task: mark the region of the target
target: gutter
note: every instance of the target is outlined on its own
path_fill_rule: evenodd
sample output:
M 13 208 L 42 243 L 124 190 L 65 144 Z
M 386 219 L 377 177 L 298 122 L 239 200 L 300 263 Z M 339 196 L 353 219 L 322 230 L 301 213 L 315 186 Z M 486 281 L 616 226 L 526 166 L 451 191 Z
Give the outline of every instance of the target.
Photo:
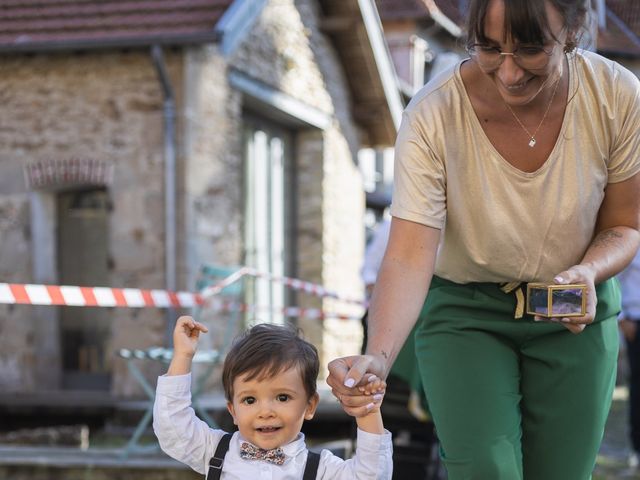
M 165 185 L 165 276 L 166 290 L 176 292 L 176 147 L 176 132 L 175 121 L 176 113 L 174 92 L 166 68 L 163 55 L 162 47 L 156 44 L 151 47 L 151 56 L 158 75 L 164 97 L 163 106 L 164 133 Z M 173 327 L 175 320 L 174 308 L 168 307 L 166 313 L 165 345 L 171 345 Z
M 138 37 L 128 37 L 104 38 L 96 40 L 92 39 L 84 39 L 37 41 L 30 41 L 28 38 L 22 41 L 16 41 L 12 43 L 0 43 L 0 53 L 7 54 L 41 53 L 75 51 L 99 50 L 119 48 L 147 48 L 157 46 L 185 46 L 216 43 L 221 39 L 220 33 L 216 31 L 205 32 L 182 35 L 172 35 L 156 34 Z
M 357 2 L 373 53 L 382 84 L 384 93 L 390 113 L 396 132 L 398 131 L 401 121 L 404 108 L 398 85 L 398 81 L 388 48 L 384 36 L 382 24 L 373 0 L 357 0 Z

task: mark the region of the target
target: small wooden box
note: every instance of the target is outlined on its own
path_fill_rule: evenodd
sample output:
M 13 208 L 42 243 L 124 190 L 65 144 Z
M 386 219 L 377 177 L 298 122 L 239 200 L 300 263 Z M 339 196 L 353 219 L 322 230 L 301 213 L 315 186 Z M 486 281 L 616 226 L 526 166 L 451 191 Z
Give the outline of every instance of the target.
M 562 284 L 530 283 L 527 286 L 527 295 L 526 310 L 527 314 L 548 317 L 577 317 L 586 315 L 586 285 L 582 284 Z

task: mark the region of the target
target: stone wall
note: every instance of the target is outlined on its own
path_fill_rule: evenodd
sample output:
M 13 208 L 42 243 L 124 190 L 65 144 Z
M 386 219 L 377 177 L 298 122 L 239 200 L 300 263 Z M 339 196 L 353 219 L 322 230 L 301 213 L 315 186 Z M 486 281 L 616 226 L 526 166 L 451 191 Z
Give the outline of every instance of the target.
M 165 59 L 176 96 L 177 134 L 178 289 L 193 289 L 201 264 L 234 265 L 243 264 L 243 95 L 229 86 L 226 74 L 231 67 L 327 115 L 331 120 L 327 129 L 298 128 L 294 139 L 297 176 L 297 275 L 353 298 L 362 294 L 359 270 L 362 257 L 364 196 L 356 161 L 360 132 L 351 118 L 349 92 L 343 69 L 330 42 L 318 29 L 318 3 L 311 0 L 270 0 L 243 43 L 230 58 L 224 58 L 215 45 L 165 51 Z M 0 282 L 57 282 L 54 264 L 34 274 L 34 252 L 53 247 L 43 244 L 41 230 L 56 227 L 37 226 L 38 242 L 33 240 L 33 205 L 41 205 L 41 219 L 53 210 L 54 191 L 28 192 L 23 181 L 23 164 L 34 159 L 94 158 L 110 160 L 115 165 L 113 183 L 108 187 L 113 207 L 109 227 L 110 265 L 109 286 L 164 288 L 164 206 L 163 95 L 148 51 L 106 51 L 98 52 L 6 56 L 1 58 L 0 95 L 4 105 L 0 118 Z M 29 391 L 59 387 L 60 352 L 56 348 L 55 309 L 0 305 L 0 391 Z M 161 310 L 110 309 L 112 327 L 109 350 L 163 345 L 167 319 Z M 360 322 L 300 320 L 307 337 L 320 347 L 324 364 L 339 351 L 346 354 L 359 349 Z M 113 395 L 125 397 L 141 396 L 141 389 L 127 371 L 125 363 L 113 355 Z M 301 305 L 357 314 L 362 310 L 298 293 Z M 161 365 L 141 365 L 150 381 L 165 368 Z M 202 343 L 213 345 L 211 337 Z
M 163 152 L 162 95 L 159 82 L 149 54 L 145 52 L 102 52 L 6 56 L 1 59 L 4 74 L 0 76 L 0 90 L 4 102 L 0 122 L 0 279 L 12 282 L 33 282 L 34 259 L 38 251 L 52 246 L 33 243 L 31 238 L 30 197 L 22 177 L 23 166 L 29 161 L 80 158 L 106 160 L 114 163 L 113 184 L 109 186 L 112 209 L 109 226 L 110 286 L 160 288 L 164 287 Z M 43 333 L 37 326 L 40 315 L 34 307 L 19 306 L 11 307 L 1 306 L 0 311 L 0 390 L 30 391 L 39 388 L 55 388 L 48 379 L 56 378 L 53 366 L 60 362 L 53 357 L 43 364 L 36 364 L 39 346 L 53 340 L 39 338 Z M 164 319 L 160 310 L 113 309 L 111 347 L 139 348 L 163 343 Z M 114 393 L 126 395 L 139 391 L 122 363 L 114 358 Z M 180 57 L 169 54 L 167 60 L 170 74 L 177 85 L 181 83 L 182 69 Z M 39 274 L 37 281 L 57 282 L 55 270 Z M 48 203 L 55 197 L 55 191 L 44 191 L 37 194 Z

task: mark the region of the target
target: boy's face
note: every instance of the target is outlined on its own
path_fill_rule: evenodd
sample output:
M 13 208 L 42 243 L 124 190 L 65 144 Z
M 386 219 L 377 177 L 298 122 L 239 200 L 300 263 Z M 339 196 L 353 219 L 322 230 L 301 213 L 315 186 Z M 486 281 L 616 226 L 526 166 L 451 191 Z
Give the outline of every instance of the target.
M 227 407 L 243 438 L 256 446 L 265 449 L 270 449 L 282 446 L 294 440 L 301 428 L 303 421 L 311 419 L 315 412 L 318 402 L 317 392 L 311 399 L 307 399 L 307 393 L 304 387 L 301 374 L 298 368 L 292 368 L 281 371 L 271 378 L 257 378 L 247 381 L 244 374 L 233 381 L 233 400 L 227 403 Z

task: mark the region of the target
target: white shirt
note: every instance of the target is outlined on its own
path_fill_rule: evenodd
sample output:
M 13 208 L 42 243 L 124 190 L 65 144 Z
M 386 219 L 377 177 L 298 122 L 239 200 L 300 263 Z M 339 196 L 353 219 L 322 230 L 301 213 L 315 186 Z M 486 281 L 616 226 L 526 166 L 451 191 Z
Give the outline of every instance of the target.
M 621 317 L 632 320 L 640 321 L 640 249 L 630 264 L 626 269 L 617 276 L 621 286 L 622 302 L 622 308 Z
M 208 472 L 208 463 L 225 431 L 210 428 L 206 423 L 196 417 L 191 405 L 191 374 L 172 376 L 162 376 L 158 378 L 154 408 L 153 428 L 163 451 L 173 458 L 188 465 L 201 474 Z M 353 459 L 343 460 L 327 450 L 322 450 L 317 479 L 334 480 L 390 480 L 392 475 L 392 445 L 391 434 L 387 431 L 382 435 L 371 434 L 358 429 L 356 454 Z M 282 447 L 287 457 L 284 464 L 280 466 L 263 461 L 242 459 L 239 454 L 242 437 L 236 431 L 231 438 L 229 449 L 224 459 L 221 480 L 301 480 L 306 463 L 307 451 L 304 434 L 300 433 L 295 440 Z

